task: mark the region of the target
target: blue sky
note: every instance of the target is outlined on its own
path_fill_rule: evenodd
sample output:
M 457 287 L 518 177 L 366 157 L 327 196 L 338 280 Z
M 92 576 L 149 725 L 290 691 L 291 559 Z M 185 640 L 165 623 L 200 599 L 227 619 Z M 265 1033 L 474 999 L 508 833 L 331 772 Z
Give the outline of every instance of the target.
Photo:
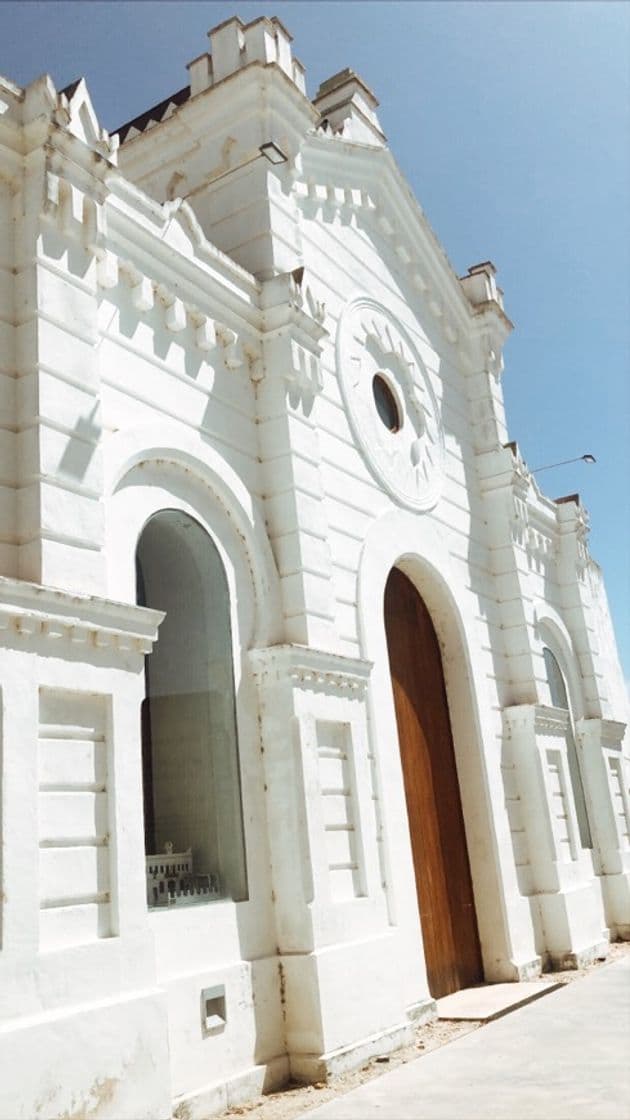
M 206 49 L 206 29 L 237 13 L 246 21 L 260 14 L 279 15 L 294 37 L 294 52 L 307 67 L 308 92 L 313 96 L 320 82 L 348 65 L 358 72 L 380 99 L 380 118 L 392 150 L 459 274 L 478 261 L 493 259 L 516 330 L 506 346 L 504 384 L 510 431 L 531 468 L 591 452 L 598 458 L 595 466 L 578 463 L 541 474 L 539 480 L 552 498 L 578 490 L 592 517 L 591 552 L 603 567 L 626 677 L 630 677 L 630 84 L 630 5 L 623 2 L 430 2 L 366 0 L 281 2 L 85 2 L 6 2 L 0 3 L 0 72 L 22 85 L 48 71 L 59 88 L 85 75 L 101 124 L 112 129 L 187 83 L 186 63 Z

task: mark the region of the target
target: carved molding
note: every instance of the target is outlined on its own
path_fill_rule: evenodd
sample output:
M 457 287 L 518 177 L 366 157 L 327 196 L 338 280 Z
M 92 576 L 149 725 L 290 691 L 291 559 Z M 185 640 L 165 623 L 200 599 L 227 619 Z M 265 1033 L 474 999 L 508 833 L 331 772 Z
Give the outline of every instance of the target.
M 545 705 L 537 705 L 535 708 L 534 727 L 536 732 L 564 736 L 569 728 L 570 724 L 570 718 L 568 710 Z
M 260 684 L 285 681 L 303 690 L 322 689 L 327 692 L 347 694 L 357 698 L 362 697 L 368 684 L 373 663 L 365 660 L 352 658 L 296 645 L 280 645 L 250 651 L 249 658 L 253 673 Z
M 595 739 L 603 749 L 621 751 L 627 723 L 610 719 L 588 718 L 582 718 L 576 722 L 576 731 L 581 740 Z
M 158 627 L 165 616 L 162 612 L 89 596 L 76 595 L 17 580 L 0 577 L 0 639 L 40 639 L 61 640 L 75 644 L 135 652 L 141 654 L 149 653 L 157 637 Z
M 569 728 L 570 719 L 569 712 L 565 709 L 544 705 L 526 704 L 508 706 L 503 709 L 503 718 L 505 726 L 509 733 L 516 731 L 529 731 L 533 733 L 549 734 L 564 736 Z
M 325 305 L 315 297 L 308 286 L 302 287 L 303 268 L 283 274 L 264 282 L 260 304 L 263 311 L 263 344 L 266 368 L 272 372 L 278 371 L 290 387 L 294 386 L 306 393 L 314 395 L 322 390 L 323 384 L 321 369 L 321 341 L 327 333 L 324 323 L 325 317 Z
M 444 473 L 444 435 L 439 406 L 427 371 L 417 350 L 404 330 L 385 307 L 368 297 L 354 300 L 345 307 L 339 322 L 337 337 L 337 370 L 346 409 L 357 441 L 377 477 L 397 501 L 413 510 L 426 510 L 434 507 L 440 496 Z M 378 374 L 386 381 L 397 405 L 400 421 L 397 429 L 390 431 L 379 417 L 373 394 L 373 378 Z

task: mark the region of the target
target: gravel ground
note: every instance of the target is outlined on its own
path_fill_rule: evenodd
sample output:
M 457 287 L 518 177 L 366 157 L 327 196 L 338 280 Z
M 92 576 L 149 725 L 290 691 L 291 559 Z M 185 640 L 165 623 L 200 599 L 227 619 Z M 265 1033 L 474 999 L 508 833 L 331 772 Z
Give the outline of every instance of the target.
M 355 1070 L 313 1085 L 289 1084 L 283 1089 L 231 1108 L 221 1114 L 218 1120 L 230 1120 L 234 1117 L 245 1116 L 250 1120 L 291 1120 L 312 1108 L 331 1100 L 396 1067 L 418 1059 L 424 1054 L 444 1045 L 463 1035 L 484 1026 L 478 1021 L 455 1022 L 447 1020 L 438 1020 L 417 1028 L 415 1040 L 413 1044 L 380 1059 L 373 1059 L 363 1066 Z M 607 961 L 594 963 L 583 969 L 558 972 L 545 972 L 541 980 L 565 983 L 572 983 L 613 961 L 623 956 L 630 956 L 630 942 L 618 942 L 611 945 Z

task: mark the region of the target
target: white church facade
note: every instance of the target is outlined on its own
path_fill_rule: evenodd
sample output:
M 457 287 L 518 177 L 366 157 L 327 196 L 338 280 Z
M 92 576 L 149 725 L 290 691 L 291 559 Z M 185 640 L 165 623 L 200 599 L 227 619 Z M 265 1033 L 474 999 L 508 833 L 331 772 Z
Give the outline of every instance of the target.
M 288 33 L 278 19 L 232 20 L 209 32 L 210 50 L 189 64 L 189 85 L 110 136 L 100 127 L 83 80 L 60 92 L 44 77 L 24 89 L 0 79 L 0 731 L 2 848 L 0 910 L 1 1120 L 88 1116 L 132 1120 L 204 1117 L 290 1079 L 317 1080 L 405 1044 L 441 995 L 478 982 L 516 981 L 605 956 L 610 939 L 630 938 L 630 842 L 626 697 L 601 575 L 587 548 L 588 519 L 578 495 L 552 500 L 542 493 L 507 431 L 502 396 L 502 347 L 511 329 L 492 263 L 480 263 L 458 279 L 385 145 L 372 93 L 351 70 L 334 76 L 310 99 Z

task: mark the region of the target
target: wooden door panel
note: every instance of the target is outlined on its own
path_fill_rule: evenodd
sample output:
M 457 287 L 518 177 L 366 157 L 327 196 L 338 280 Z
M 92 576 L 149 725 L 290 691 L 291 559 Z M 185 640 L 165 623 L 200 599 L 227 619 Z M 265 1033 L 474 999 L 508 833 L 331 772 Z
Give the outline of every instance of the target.
M 406 799 L 426 962 L 431 993 L 436 998 L 483 979 L 483 975 L 461 803 L 439 645 L 429 614 L 413 584 L 396 568 L 389 576 L 385 596 L 385 621 Z

